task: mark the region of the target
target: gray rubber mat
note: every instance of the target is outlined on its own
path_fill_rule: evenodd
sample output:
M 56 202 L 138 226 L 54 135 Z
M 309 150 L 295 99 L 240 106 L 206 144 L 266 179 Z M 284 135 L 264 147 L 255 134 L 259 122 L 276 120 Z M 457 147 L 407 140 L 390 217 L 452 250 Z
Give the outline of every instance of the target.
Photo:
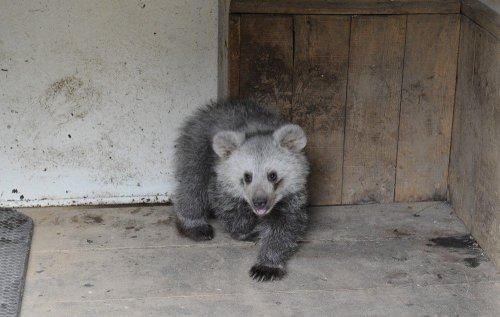
M 0 208 L 0 317 L 11 317 L 19 315 L 26 274 L 26 270 L 30 247 L 33 228 L 33 223 L 30 218 L 14 210 L 10 209 Z

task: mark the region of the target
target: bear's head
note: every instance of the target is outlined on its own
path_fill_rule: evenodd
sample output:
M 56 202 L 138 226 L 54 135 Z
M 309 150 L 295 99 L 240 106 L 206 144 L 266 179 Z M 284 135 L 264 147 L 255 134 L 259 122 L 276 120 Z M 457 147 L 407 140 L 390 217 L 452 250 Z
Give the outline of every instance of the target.
M 242 198 L 246 200 L 256 215 L 263 216 L 269 213 L 278 202 L 288 195 L 305 190 L 306 180 L 309 170 L 308 162 L 303 152 L 307 139 L 303 130 L 298 125 L 287 124 L 274 131 L 252 135 L 247 135 L 243 132 L 231 131 L 221 131 L 214 135 L 212 145 L 215 152 L 220 158 L 216 166 L 217 181 L 225 192 L 237 198 Z

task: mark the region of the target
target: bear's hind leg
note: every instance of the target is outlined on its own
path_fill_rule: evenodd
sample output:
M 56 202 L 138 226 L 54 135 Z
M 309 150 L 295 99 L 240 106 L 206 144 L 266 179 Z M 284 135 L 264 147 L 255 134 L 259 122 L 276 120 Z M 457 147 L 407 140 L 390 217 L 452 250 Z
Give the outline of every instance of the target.
M 207 201 L 207 194 L 200 188 L 197 189 L 187 184 L 180 184 L 175 195 L 175 209 L 177 216 L 177 220 L 176 224 L 179 232 L 195 241 L 211 240 L 214 236 L 214 232 L 212 227 L 208 222 L 208 217 L 209 215 Z

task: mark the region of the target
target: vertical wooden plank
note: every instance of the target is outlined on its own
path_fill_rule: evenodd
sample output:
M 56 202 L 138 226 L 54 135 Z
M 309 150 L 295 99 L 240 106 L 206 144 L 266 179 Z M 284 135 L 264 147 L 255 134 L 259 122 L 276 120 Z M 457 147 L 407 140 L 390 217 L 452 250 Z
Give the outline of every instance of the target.
M 229 81 L 229 33 L 230 26 L 229 25 L 229 18 L 230 0 L 220 0 L 218 3 L 218 56 L 217 83 L 217 100 L 225 100 L 230 96 Z
M 455 87 L 456 69 L 459 35 L 459 15 L 408 15 L 400 121 L 395 200 L 399 202 L 408 201 L 446 200 L 447 190 L 448 169 Z
M 315 205 L 332 205 L 341 203 L 343 149 L 345 114 L 345 104 L 348 62 L 350 23 L 350 17 L 344 16 L 306 16 L 302 15 L 295 18 L 294 90 L 292 112 L 292 120 L 302 126 L 306 131 L 308 137 L 307 154 L 311 163 L 311 173 L 309 184 L 310 204 Z
M 474 237 L 500 268 L 500 108 L 500 45 L 500 41 L 487 31 L 474 23 L 467 18 L 463 18 L 459 65 L 459 72 L 456 99 L 456 116 L 454 125 L 450 172 L 450 199 L 457 213 L 471 230 Z
M 369 202 L 393 202 L 394 195 L 399 115 L 406 22 L 406 16 L 354 16 L 352 22 L 347 97 L 342 200 L 343 204 Z
M 229 97 L 234 99 L 239 97 L 239 78 L 240 70 L 239 72 L 240 64 L 240 15 L 234 14 L 229 15 L 229 33 L 228 37 L 229 65 L 229 75 L 228 73 L 229 81 Z
M 500 39 L 496 38 L 487 30 L 474 24 L 473 27 L 478 29 L 475 51 L 475 58 L 472 77 L 475 115 L 480 115 L 477 121 L 480 132 L 477 136 L 481 152 L 478 162 L 477 170 L 475 171 L 477 188 L 475 186 L 475 213 L 473 219 L 472 233 L 500 269 Z
M 293 63 L 293 16 L 257 15 L 241 15 L 240 22 L 240 82 L 239 92 L 240 97 L 253 100 L 267 106 L 288 120 L 290 116 L 292 99 Z

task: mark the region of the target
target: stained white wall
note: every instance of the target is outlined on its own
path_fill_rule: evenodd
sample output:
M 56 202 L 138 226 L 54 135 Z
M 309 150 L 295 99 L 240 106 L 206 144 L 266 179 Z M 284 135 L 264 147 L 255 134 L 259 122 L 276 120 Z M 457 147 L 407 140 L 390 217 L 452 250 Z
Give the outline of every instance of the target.
M 184 117 L 202 104 L 217 97 L 217 0 L 128 0 L 50 0 L 34 1 L 2 0 L 0 11 L 0 206 L 19 206 L 100 203 L 127 203 L 149 200 L 165 201 L 169 199 L 174 185 L 172 174 L 172 156 L 176 130 Z

